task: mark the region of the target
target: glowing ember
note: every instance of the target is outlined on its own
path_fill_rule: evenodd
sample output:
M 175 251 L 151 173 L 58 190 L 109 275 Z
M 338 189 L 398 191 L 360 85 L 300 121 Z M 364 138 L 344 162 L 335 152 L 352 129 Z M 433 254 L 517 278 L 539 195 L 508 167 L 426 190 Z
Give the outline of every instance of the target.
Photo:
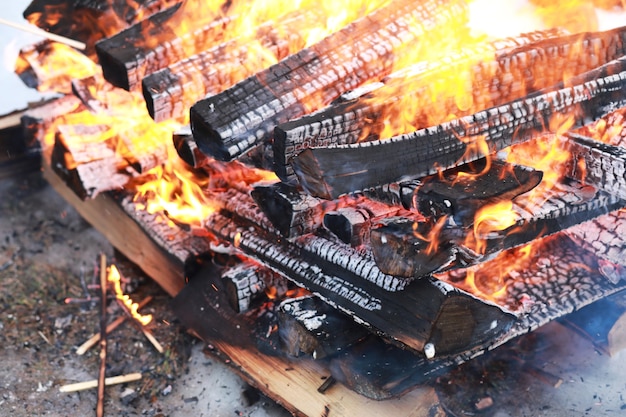
M 152 315 L 143 315 L 138 312 L 138 304 L 132 301 L 132 299 L 127 295 L 123 293 L 121 286 L 121 275 L 115 265 L 111 265 L 108 270 L 107 281 L 113 284 L 114 291 L 117 299 L 122 302 L 131 314 L 133 318 L 144 326 L 148 325 L 152 319 Z

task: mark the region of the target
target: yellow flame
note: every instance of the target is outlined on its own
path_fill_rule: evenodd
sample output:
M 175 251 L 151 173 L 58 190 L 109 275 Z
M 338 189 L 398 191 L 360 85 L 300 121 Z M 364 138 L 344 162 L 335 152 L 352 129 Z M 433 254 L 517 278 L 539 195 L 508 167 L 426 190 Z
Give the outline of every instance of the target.
M 115 265 L 111 265 L 108 270 L 108 274 L 107 278 L 108 282 L 112 283 L 115 293 L 116 298 L 121 301 L 131 314 L 133 318 L 144 326 L 148 325 L 153 318 L 151 314 L 145 315 L 138 313 L 138 303 L 133 302 L 129 295 L 124 294 L 121 285 L 121 276 Z

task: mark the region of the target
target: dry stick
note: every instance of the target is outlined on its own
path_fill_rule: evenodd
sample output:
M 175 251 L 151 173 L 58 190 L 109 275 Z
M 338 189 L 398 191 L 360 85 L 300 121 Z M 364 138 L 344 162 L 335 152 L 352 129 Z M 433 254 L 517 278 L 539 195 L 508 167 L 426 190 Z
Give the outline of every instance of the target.
M 96 414 L 97 417 L 103 417 L 104 415 L 105 374 L 107 347 L 106 332 L 106 315 L 107 284 L 106 261 L 106 255 L 101 253 L 100 260 L 100 275 L 101 297 L 100 336 L 100 344 L 101 348 L 100 353 L 100 363 L 98 383 Z
M 94 334 L 77 349 L 76 354 L 82 355 L 93 346 L 100 341 L 101 337 L 100 333 Z M 106 332 L 107 336 L 110 333 L 122 324 L 128 319 L 128 315 L 124 315 L 119 317 L 111 323 L 106 327 Z M 138 309 L 142 308 L 150 302 L 153 298 L 152 296 L 148 296 L 144 299 L 138 303 Z
M 159 353 L 163 353 L 164 349 L 163 347 L 154 336 L 151 331 L 134 318 L 132 314 L 128 308 L 121 300 L 116 298 L 118 304 L 126 314 L 126 315 L 132 319 L 132 320 L 144 335 L 151 343 L 154 347 Z
M 69 38 L 58 35 L 42 30 L 38 28 L 19 24 L 0 18 L 0 23 L 23 31 L 47 38 L 48 39 L 82 50 L 86 50 L 86 44 Z
M 74 392 L 94 388 L 98 386 L 98 380 L 91 380 L 87 381 L 64 385 L 59 388 L 59 392 Z M 142 378 L 142 373 L 132 373 L 118 376 L 105 378 L 104 382 L 106 386 L 129 382 L 136 381 Z

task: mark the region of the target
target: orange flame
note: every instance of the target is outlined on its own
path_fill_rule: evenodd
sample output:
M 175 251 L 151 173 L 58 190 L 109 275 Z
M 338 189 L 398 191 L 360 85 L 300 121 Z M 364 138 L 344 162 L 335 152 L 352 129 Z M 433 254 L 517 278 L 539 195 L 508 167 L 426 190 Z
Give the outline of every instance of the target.
M 138 312 L 138 304 L 132 301 L 132 300 L 128 295 L 124 294 L 121 285 L 121 276 L 115 265 L 111 265 L 108 270 L 107 281 L 113 284 L 114 291 L 117 299 L 123 303 L 130 313 L 132 317 L 144 326 L 148 325 L 152 320 L 152 315 L 143 315 Z

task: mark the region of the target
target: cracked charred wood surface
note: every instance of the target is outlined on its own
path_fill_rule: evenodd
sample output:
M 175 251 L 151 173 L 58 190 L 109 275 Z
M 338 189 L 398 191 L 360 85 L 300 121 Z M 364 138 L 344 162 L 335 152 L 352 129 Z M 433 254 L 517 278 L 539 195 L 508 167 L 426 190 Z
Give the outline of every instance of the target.
M 320 359 L 335 355 L 366 338 L 370 334 L 364 327 L 357 324 L 348 316 L 327 304 L 316 296 L 309 295 L 302 297 L 287 299 L 280 303 L 278 310 L 279 324 L 278 329 L 280 338 L 288 355 L 295 357 L 309 355 L 314 359 Z
M 43 145 L 53 145 L 54 138 L 46 137 L 53 123 L 60 121 L 58 119 L 86 110 L 84 106 L 78 98 L 72 95 L 66 95 L 29 110 L 22 116 L 21 120 L 23 132 L 26 143 L 35 143 L 39 142 Z
M 120 189 L 126 185 L 130 179 L 144 173 L 167 159 L 167 147 L 157 142 L 144 141 L 140 144 L 134 142 L 138 134 L 132 129 L 127 132 L 120 132 L 105 140 L 101 139 L 112 129 L 104 125 L 75 125 L 58 125 L 54 146 L 51 157 L 51 164 L 56 173 L 65 180 L 67 185 L 82 199 L 92 198 L 101 192 Z
M 97 42 L 95 47 L 105 78 L 115 86 L 128 90 L 134 90 L 140 88 L 143 77 L 158 70 L 162 69 L 171 64 L 220 42 L 223 29 L 231 22 L 229 17 L 219 17 L 207 23 L 202 23 L 202 18 L 197 19 L 196 27 L 192 28 L 184 35 L 178 36 L 168 22 L 176 21 L 181 4 L 177 4 L 171 8 L 155 14 L 115 35 Z
M 623 45 L 622 32 L 556 37 L 564 34 L 559 29 L 541 32 L 535 32 L 472 47 L 458 52 L 441 60 L 417 64 L 390 75 L 378 88 L 349 100 L 332 105 L 322 111 L 277 126 L 274 139 L 275 171 L 283 181 L 294 181 L 295 177 L 289 159 L 306 148 L 354 143 L 358 141 L 378 139 L 384 126 L 394 126 L 393 131 L 400 131 L 397 120 L 408 121 L 396 115 L 407 113 L 407 91 L 411 99 L 410 108 L 415 110 L 409 123 L 414 129 L 443 123 L 450 115 L 463 116 L 516 99 L 533 91 L 562 82 L 565 70 L 569 75 L 578 74 L 594 68 L 626 53 L 623 47 L 616 48 L 623 53 L 612 53 L 612 49 L 597 47 L 596 43 L 601 39 L 612 40 L 611 44 Z M 576 44 L 583 44 L 583 36 L 591 56 L 574 54 Z M 459 95 L 466 97 L 461 107 L 458 102 Z M 458 85 L 457 89 L 445 88 L 445 84 Z M 435 110 L 431 105 L 434 101 L 438 104 Z
M 353 247 L 357 247 L 369 242 L 370 231 L 372 223 L 379 218 L 396 215 L 402 210 L 399 206 L 387 204 L 365 198 L 361 198 L 354 204 L 347 207 L 341 207 L 335 210 L 325 212 L 323 222 L 324 226 L 343 242 L 348 244 Z
M 120 189 L 128 182 L 128 176 L 117 169 L 119 158 L 110 143 L 97 140 L 108 130 L 108 126 L 100 125 L 91 126 L 75 125 L 62 125 L 57 128 L 57 135 L 51 158 L 52 168 L 81 199 L 92 198 L 102 191 Z M 75 140 L 78 136 L 79 140 Z
M 115 29 L 122 30 L 144 17 L 161 11 L 183 1 L 181 0 L 136 0 L 132 2 L 121 0 L 69 0 L 65 1 L 53 0 L 33 0 L 23 13 L 24 18 L 29 22 L 46 31 L 80 41 L 87 44 L 87 53 L 92 55 L 95 42 L 106 37 Z
M 569 153 L 568 170 L 566 174 L 571 178 L 577 179 L 583 183 L 596 187 L 626 200 L 626 148 L 597 141 L 591 138 L 575 133 L 567 133 L 562 137 L 565 141 L 564 150 Z
M 238 313 L 243 313 L 249 310 L 252 304 L 255 300 L 262 299 L 269 287 L 279 297 L 283 297 L 287 289 L 287 285 L 284 278 L 278 275 L 274 272 L 256 262 L 249 260 L 244 261 L 231 267 L 228 267 L 223 271 L 221 276 L 230 306 Z
M 576 239 L 579 244 L 598 256 L 612 263 L 620 265 L 626 265 L 626 245 L 622 237 L 626 235 L 626 211 L 618 210 L 568 229 L 568 234 Z M 578 130 L 577 132 L 607 145 L 609 150 L 616 148 L 622 153 L 626 144 L 626 108 L 621 108 L 612 113 L 593 124 Z M 590 169 L 595 177 L 607 176 L 613 181 L 617 180 L 620 182 L 624 180 L 624 172 L 622 164 L 613 165 L 611 161 L 604 158 L 604 163 L 599 166 L 595 161 L 591 161 Z M 602 174 L 596 169 L 607 169 L 610 173 Z M 623 186 L 617 185 L 615 192 L 623 191 Z M 605 267 L 609 276 L 609 271 L 613 269 L 608 263 Z M 576 166 L 579 171 L 584 167 Z M 587 157 L 583 157 L 586 166 Z M 585 175 L 584 168 L 580 174 Z M 600 152 L 600 156 L 604 156 L 604 152 Z
M 268 186 L 256 186 L 251 193 L 252 197 L 270 221 L 283 236 L 290 238 L 313 232 L 321 227 L 325 211 L 335 209 L 337 202 L 322 200 L 311 196 L 283 183 L 276 183 Z
M 567 86 L 560 85 L 496 107 L 438 125 L 388 139 L 326 148 L 308 148 L 293 159 L 293 166 L 301 186 L 312 195 L 324 198 L 335 198 L 340 195 L 390 183 L 407 176 L 417 178 L 436 173 L 437 169 L 457 166 L 481 157 L 478 151 L 466 152 L 469 144 L 480 138 L 485 139 L 492 153 L 516 143 L 520 143 L 547 133 L 553 117 L 563 115 L 572 119 L 575 125 L 587 124 L 626 104 L 626 58 L 621 58 L 592 71 L 572 78 Z
M 626 234 L 626 211 L 622 210 L 618 210 L 600 216 L 595 219 L 580 224 L 568 229 L 567 233 L 577 240 L 580 245 L 598 256 L 618 265 L 626 265 L 626 244 L 623 238 Z M 614 279 L 613 274 L 610 273 L 610 265 L 606 265 L 607 270 L 606 273 L 609 279 Z
M 482 159 L 424 178 L 416 189 L 411 202 L 412 208 L 427 216 L 438 218 L 442 216 L 451 216 L 456 224 L 467 226 L 473 222 L 476 213 L 481 207 L 511 200 L 516 197 L 533 189 L 542 181 L 543 172 L 527 167 L 508 163 L 495 159 Z
M 258 28 L 252 38 L 246 37 L 231 40 L 174 63 L 163 69 L 150 74 L 142 80 L 142 90 L 149 113 L 154 120 L 158 122 L 170 119 L 181 119 L 188 116 L 188 110 L 197 101 L 209 95 L 218 93 L 278 61 L 304 48 L 306 39 L 298 33 L 301 27 L 313 27 L 324 21 L 322 14 L 310 10 L 305 13 L 292 13 L 275 22 L 268 22 Z M 263 54 L 258 54 L 257 48 L 263 49 Z M 253 54 L 255 59 L 250 59 Z
M 510 212 L 514 217 L 506 225 L 494 227 L 488 224 L 496 219 L 464 225 L 458 225 L 444 217 L 438 222 L 433 221 L 419 222 L 404 218 L 388 218 L 381 221 L 380 227 L 374 228 L 370 235 L 372 252 L 378 266 L 383 272 L 391 275 L 417 278 L 451 269 L 463 268 L 485 262 L 505 250 L 522 245 L 540 237 L 549 235 L 617 209 L 623 208 L 625 204 L 624 200 L 593 188 L 575 183 L 561 183 L 552 188 L 538 187 L 539 193 L 524 194 L 513 199 L 511 203 Z M 499 211 L 497 216 L 502 216 L 510 211 Z
M 509 329 L 514 318 L 498 308 L 484 303 L 443 283 L 427 279 L 416 281 L 399 293 L 390 292 L 349 272 L 327 261 L 303 246 L 312 239 L 304 239 L 298 243 L 286 241 L 275 242 L 273 237 L 267 236 L 258 229 L 238 226 L 232 219 L 220 213 L 207 218 L 205 224 L 208 231 L 217 237 L 232 243 L 244 254 L 263 263 L 308 290 L 319 295 L 326 301 L 390 340 L 417 352 L 422 352 L 426 343 L 437 343 L 439 355 L 453 355 L 480 346 L 488 345 L 496 337 Z M 323 238 L 321 244 L 328 251 L 328 242 Z
M 298 117 L 329 103 L 345 91 L 354 88 L 367 81 L 378 79 L 390 73 L 394 63 L 403 52 L 416 46 L 416 42 L 427 43 L 444 35 L 438 29 L 445 23 L 466 21 L 466 6 L 462 1 L 442 2 L 431 0 L 424 0 L 417 2 L 404 0 L 382 8 L 330 35 L 321 41 L 242 81 L 221 93 L 198 102 L 191 108 L 190 115 L 192 131 L 200 149 L 205 153 L 221 160 L 231 160 L 269 139 L 276 124 Z
M 626 282 L 623 269 L 620 279 L 610 282 L 604 274 L 601 260 L 591 252 L 580 247 L 563 232 L 541 240 L 537 249 L 526 256 L 514 255 L 520 260 L 519 267 L 508 271 L 502 277 L 494 277 L 494 271 L 503 271 L 498 264 L 501 260 L 497 259 L 474 268 L 474 284 L 480 297 L 480 293 L 487 295 L 501 290 L 495 301 L 508 311 L 521 313 L 520 319 L 515 326 L 524 333 L 533 330 L 549 321 L 569 313 L 626 287 Z M 436 275 L 450 284 L 464 288 L 465 271 L 453 271 L 451 274 Z

